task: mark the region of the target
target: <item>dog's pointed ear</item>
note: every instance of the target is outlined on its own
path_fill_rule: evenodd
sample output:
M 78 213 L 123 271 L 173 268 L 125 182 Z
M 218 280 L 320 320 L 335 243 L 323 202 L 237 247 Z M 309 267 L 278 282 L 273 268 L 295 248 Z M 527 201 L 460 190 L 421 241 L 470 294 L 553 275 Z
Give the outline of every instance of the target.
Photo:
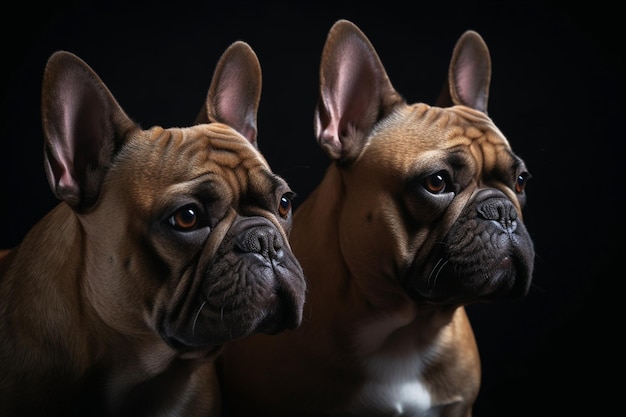
M 42 85 L 42 102 L 41 106 L 43 130 L 45 138 L 44 149 L 44 161 L 46 174 L 52 190 L 56 197 L 64 201 L 74 209 L 80 211 L 85 210 L 92 206 L 98 199 L 103 178 L 109 166 L 115 150 L 119 148 L 123 137 L 132 129 L 138 128 L 136 124 L 129 119 L 97 74 L 83 61 L 73 54 L 65 51 L 57 51 L 49 59 L 46 65 Z
M 466 105 L 482 112 L 487 113 L 488 100 L 491 77 L 491 60 L 488 48 L 482 37 L 476 31 L 468 30 L 459 38 L 454 48 L 449 68 L 448 76 L 443 89 L 437 101 L 437 106 L 444 107 L 459 104 Z
M 378 55 L 368 39 L 356 25 L 346 20 L 338 20 L 330 30 L 322 54 L 320 68 L 320 86 L 319 97 L 315 113 L 314 126 L 317 140 L 322 149 L 333 159 L 342 162 L 348 162 L 356 157 L 362 149 L 372 127 L 383 117 L 390 113 L 395 106 L 404 101 L 392 85 Z
M 195 123 L 205 123 L 220 122 L 231 126 L 249 140 L 257 148 L 257 114 L 260 100 L 262 80 L 262 75 L 259 61 L 254 51 L 246 42 L 236 41 L 227 48 L 220 58 L 214 72 L 206 100 L 197 118 Z

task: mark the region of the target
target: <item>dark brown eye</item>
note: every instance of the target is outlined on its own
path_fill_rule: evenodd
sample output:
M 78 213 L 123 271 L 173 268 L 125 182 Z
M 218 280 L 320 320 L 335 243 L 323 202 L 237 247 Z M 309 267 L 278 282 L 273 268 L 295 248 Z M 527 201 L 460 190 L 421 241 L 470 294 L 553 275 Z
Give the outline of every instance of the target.
M 287 218 L 292 208 L 292 199 L 293 195 L 289 193 L 286 193 L 281 196 L 278 207 L 278 212 L 281 217 L 286 218 Z
M 199 221 L 198 215 L 194 207 L 190 206 L 184 206 L 176 211 L 168 220 L 170 224 L 176 228 L 176 229 L 184 231 L 188 230 L 192 230 L 198 225 Z
M 426 177 L 423 181 L 423 185 L 425 189 L 429 192 L 433 194 L 437 194 L 441 193 L 446 190 L 447 184 L 445 172 L 441 171 Z
M 517 193 L 521 193 L 524 191 L 530 176 L 527 172 L 523 172 L 517 176 L 515 184 L 515 190 Z

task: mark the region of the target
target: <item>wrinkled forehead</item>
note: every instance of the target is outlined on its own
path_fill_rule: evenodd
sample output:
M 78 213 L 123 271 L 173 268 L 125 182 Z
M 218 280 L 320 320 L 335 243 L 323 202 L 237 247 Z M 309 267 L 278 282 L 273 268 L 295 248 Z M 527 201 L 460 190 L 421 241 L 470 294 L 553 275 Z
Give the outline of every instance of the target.
M 249 182 L 256 180 L 250 174 L 253 170 L 262 173 L 256 181 L 273 181 L 273 175 L 267 162 L 254 146 L 235 130 L 224 124 L 212 123 L 183 128 L 175 128 L 165 129 L 156 127 L 141 132 L 127 143 L 117 157 L 112 169 L 125 172 L 123 176 L 128 181 L 143 189 L 134 190 L 138 195 L 165 190 L 169 187 L 203 181 L 213 178 L 227 178 L 232 183 L 247 188 L 255 186 Z
M 207 166 L 217 164 L 226 169 L 236 169 L 239 165 L 247 166 L 260 165 L 267 167 L 267 162 L 245 138 L 229 126 L 218 123 L 212 123 L 183 128 L 175 128 L 165 129 L 157 127 L 144 131 L 128 143 L 120 156 L 121 161 L 126 155 L 132 159 L 142 160 L 141 166 L 133 165 L 138 168 L 138 175 L 141 171 L 152 172 L 167 167 L 171 176 L 176 174 L 186 176 L 205 170 Z
M 431 153 L 435 157 L 444 153 L 462 154 L 475 160 L 476 164 L 486 170 L 494 170 L 496 165 L 509 166 L 517 163 L 508 141 L 487 115 L 483 113 L 464 106 L 457 106 L 445 108 L 433 107 L 421 103 L 401 108 L 386 119 L 373 131 L 369 145 L 375 148 L 374 157 L 379 161 L 389 161 L 391 165 L 407 170 L 412 161 L 402 154 L 408 152 L 414 155 L 420 154 L 424 157 Z

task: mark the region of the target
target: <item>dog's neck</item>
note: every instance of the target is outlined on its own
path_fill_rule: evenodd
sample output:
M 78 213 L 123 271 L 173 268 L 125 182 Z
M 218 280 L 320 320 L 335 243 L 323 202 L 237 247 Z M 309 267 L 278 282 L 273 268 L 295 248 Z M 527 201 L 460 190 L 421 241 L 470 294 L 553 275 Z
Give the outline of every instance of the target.
M 78 276 L 87 268 L 83 264 L 88 260 L 72 255 L 79 252 L 84 244 L 84 235 L 81 231 L 81 225 L 75 213 L 64 203 L 60 203 L 41 221 L 35 225 L 20 245 L 6 255 L 12 258 L 12 267 L 25 272 L 20 276 L 8 274 L 9 280 L 1 284 L 12 288 L 8 292 L 24 292 L 14 299 L 29 300 L 29 303 L 12 303 L 10 299 L 2 308 L 10 309 L 14 312 L 6 317 L 21 316 L 34 328 L 32 334 L 41 339 L 42 346 L 52 344 L 72 358 L 75 374 L 82 374 L 102 360 L 105 353 L 109 356 L 110 363 L 115 363 L 119 369 L 132 367 L 137 375 L 147 378 L 164 372 L 177 355 L 146 327 L 145 332 L 134 335 L 138 346 L 145 346 L 145 338 L 150 337 L 149 352 L 136 351 L 135 360 L 129 352 L 135 352 L 129 345 L 128 335 L 122 335 L 99 319 L 97 312 L 86 294 L 87 288 L 73 285 L 80 280 Z M 81 316 L 65 314 L 70 311 L 69 304 L 80 306 Z M 39 283 L 31 286 L 20 286 L 11 280 L 21 279 Z M 33 363 L 45 363 L 46 359 L 33 356 L 27 360 Z M 41 275 L 38 263 L 44 263 L 49 274 Z M 38 257 L 32 258 L 28 253 L 39 253 Z M 53 321 L 55 326 L 43 326 Z M 80 334 L 80 338 L 69 336 Z
M 314 277 L 333 277 L 333 279 L 320 279 L 309 282 L 307 308 L 316 308 L 318 332 L 332 332 L 345 338 L 346 348 L 350 351 L 355 345 L 365 357 L 380 349 L 385 350 L 385 346 L 410 345 L 413 350 L 427 341 L 431 343 L 439 331 L 450 323 L 458 307 L 418 304 L 409 298 L 400 286 L 386 284 L 384 279 L 377 280 L 384 283 L 378 289 L 364 289 L 358 286 L 362 280 L 355 276 L 342 259 L 337 232 L 338 224 L 328 221 L 298 222 L 298 216 L 311 220 L 311 212 L 320 218 L 335 219 L 338 223 L 342 190 L 331 185 L 341 183 L 339 170 L 335 165 L 331 165 L 320 185 L 296 211 L 294 220 L 297 224 L 292 234 L 293 249 L 301 255 L 301 262 L 307 275 Z M 340 331 L 346 329 L 359 329 L 358 333 Z M 307 258 L 311 254 L 317 254 L 318 258 L 314 259 Z
M 18 246 L 8 255 L 12 260 L 10 268 L 20 271 L 20 275 L 8 273 L 3 284 L 3 292 L 15 294 L 7 300 L 3 308 L 10 309 L 11 313 L 2 317 L 22 317 L 22 321 L 33 327 L 31 333 L 41 340 L 43 345 L 64 343 L 66 336 L 81 327 L 81 323 L 66 314 L 70 305 L 82 305 L 80 291 L 71 288 L 72 283 L 76 282 L 80 273 L 80 258 L 69 254 L 79 252 L 82 244 L 80 234 L 73 233 L 79 225 L 70 208 L 62 202 L 41 221 L 37 223 Z M 69 352 L 72 356 L 74 365 L 79 367 L 83 358 L 84 346 L 73 346 L 76 351 Z M 20 281 L 34 283 L 28 286 L 20 285 Z M 18 303 L 11 300 L 28 300 L 28 303 Z M 82 312 L 87 315 L 93 313 L 87 309 Z M 66 236 L 73 236 L 72 240 L 67 240 Z M 47 325 L 53 321 L 56 327 Z M 10 319 L 5 325 L 11 326 Z M 30 348 L 23 352 L 31 352 Z M 48 271 L 42 274 L 41 270 Z
M 307 302 L 305 306 L 303 326 L 293 336 L 318 341 L 314 348 L 304 347 L 312 358 L 334 361 L 330 368 L 348 378 L 339 384 L 348 383 L 356 375 L 369 382 L 351 394 L 348 407 L 357 414 L 372 409 L 387 413 L 398 412 L 421 414 L 435 403 L 455 403 L 458 399 L 445 387 L 454 385 L 453 381 L 458 378 L 455 370 L 443 376 L 439 384 L 424 384 L 424 375 L 436 369 L 443 368 L 442 364 L 457 360 L 449 342 L 463 330 L 456 327 L 454 316 L 466 314 L 462 307 L 419 304 L 410 298 L 396 282 L 397 278 L 390 275 L 377 280 L 372 279 L 364 280 L 348 267 L 344 260 L 339 239 L 343 189 L 335 186 L 342 183 L 340 168 L 331 165 L 321 183 L 295 212 L 292 246 L 309 278 Z M 363 282 L 381 286 L 363 288 Z M 306 317 L 314 314 L 316 319 L 308 322 Z M 306 369 L 309 374 L 316 373 L 317 369 Z

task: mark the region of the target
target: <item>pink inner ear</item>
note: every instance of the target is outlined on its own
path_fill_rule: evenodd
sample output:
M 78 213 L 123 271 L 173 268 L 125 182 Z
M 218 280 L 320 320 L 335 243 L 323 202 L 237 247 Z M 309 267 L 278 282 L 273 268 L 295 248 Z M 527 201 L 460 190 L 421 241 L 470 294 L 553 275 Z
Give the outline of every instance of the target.
M 71 163 L 73 158 L 71 156 L 67 156 L 62 159 L 58 158 L 57 154 L 59 150 L 58 148 L 53 151 L 50 147 L 53 143 L 49 143 L 46 149 L 45 167 L 50 185 L 53 191 L 58 198 L 64 199 L 68 198 L 72 199 L 77 198 L 79 192 L 78 185 L 74 179 L 70 164 L 63 162 L 69 158 Z
M 46 141 L 45 157 L 48 179 L 55 195 L 77 209 L 83 209 L 95 203 L 100 192 L 100 185 L 116 145 L 116 131 L 126 131 L 133 123 L 126 116 L 106 87 L 94 72 L 80 59 L 69 53 L 64 52 L 55 54 L 51 57 L 46 68 L 42 96 L 42 110 L 43 124 Z
M 257 131 L 256 121 L 260 92 L 260 68 L 254 52 L 246 45 L 235 43 L 224 53 L 218 64 L 207 99 L 207 104 L 210 114 L 209 119 L 221 122 L 230 126 L 247 138 L 249 142 L 256 145 Z
M 254 109 L 244 103 L 252 95 L 248 92 L 226 90 L 222 88 L 218 93 L 219 94 L 218 105 L 216 110 L 219 120 L 235 129 L 245 137 L 252 143 L 256 142 L 257 131 L 256 126 L 256 114 Z M 233 85 L 242 82 L 230 74 L 228 74 L 222 82 Z
M 321 72 L 320 98 L 316 115 L 315 125 L 319 144 L 323 147 L 330 156 L 335 159 L 355 155 L 363 144 L 356 141 L 355 135 L 360 131 L 360 137 L 365 137 L 364 133 L 375 123 L 381 101 L 381 80 L 385 77 L 375 57 L 362 40 L 355 36 L 343 38 L 343 43 L 333 44 L 336 48 L 328 51 L 322 63 Z
M 490 79 L 490 63 L 488 52 L 480 48 L 480 46 L 473 42 L 466 41 L 460 45 L 460 53 L 454 64 L 453 72 L 456 95 L 460 103 L 484 112 L 487 110 L 488 90 Z
M 339 52 L 343 58 L 338 67 L 338 74 L 335 88 L 335 92 L 339 92 L 338 98 L 334 101 L 339 104 L 337 108 L 333 113 L 333 117 L 340 117 L 340 122 L 338 128 L 342 130 L 337 133 L 344 134 L 348 124 L 355 126 L 361 126 L 363 120 L 368 118 L 367 111 L 372 104 L 376 105 L 378 101 L 378 83 L 371 65 L 364 65 L 365 61 L 361 55 L 357 54 L 351 49 L 345 49 Z
M 483 106 L 484 96 L 480 90 L 481 85 L 480 80 L 477 75 L 481 70 L 476 62 L 470 58 L 465 56 L 461 56 L 457 65 L 456 80 L 456 86 L 459 97 L 464 104 L 479 110 L 484 110 L 484 104 Z
M 69 167 L 63 166 L 61 170 L 61 175 L 58 176 L 57 185 L 58 188 L 72 190 L 76 189 L 76 184 L 71 174 L 70 175 Z
M 464 102 L 468 102 L 472 96 L 471 92 L 474 79 L 471 77 L 475 70 L 475 66 L 473 65 L 471 60 L 466 57 L 462 56 L 459 60 L 456 73 L 456 86 L 458 91 Z
M 240 104 L 240 97 L 231 90 L 227 90 L 222 87 L 219 92 L 219 104 L 217 109 L 218 117 L 224 122 L 238 129 L 243 134 L 242 130 L 245 130 L 244 126 L 248 123 L 245 107 Z M 227 85 L 240 82 L 236 79 L 231 74 L 227 74 L 222 81 Z

